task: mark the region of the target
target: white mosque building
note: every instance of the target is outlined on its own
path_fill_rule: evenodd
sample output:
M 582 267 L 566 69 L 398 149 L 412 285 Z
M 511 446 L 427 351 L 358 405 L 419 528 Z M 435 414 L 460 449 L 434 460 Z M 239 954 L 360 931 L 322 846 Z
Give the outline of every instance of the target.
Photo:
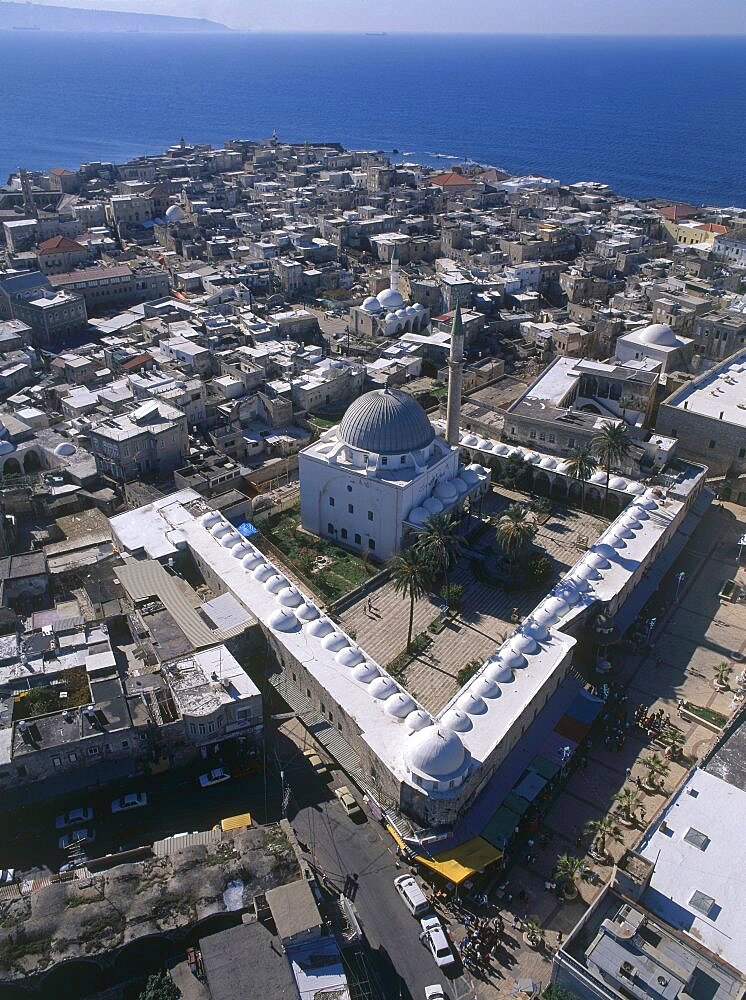
M 299 470 L 302 526 L 308 531 L 360 551 L 367 551 L 384 562 L 397 553 L 410 534 L 423 528 L 431 515 L 462 510 L 466 501 L 489 489 L 490 471 L 477 463 L 462 467 L 457 435 L 452 443 L 437 435 L 424 410 L 407 391 L 385 388 L 366 393 L 349 406 L 340 424 L 324 432 L 319 440 L 302 450 L 299 457 Z M 450 380 L 449 404 L 458 428 L 457 401 L 451 400 L 454 391 L 460 399 L 462 354 L 458 349 L 464 335 L 458 310 L 452 332 L 452 352 L 457 375 Z
M 395 250 L 391 261 L 390 286 L 375 296 L 368 296 L 359 307 L 354 307 L 350 312 L 349 322 L 351 333 L 361 337 L 392 337 L 408 332 L 422 333 L 430 322 L 429 310 L 420 303 L 407 304 L 399 289 L 399 264 L 397 255 Z

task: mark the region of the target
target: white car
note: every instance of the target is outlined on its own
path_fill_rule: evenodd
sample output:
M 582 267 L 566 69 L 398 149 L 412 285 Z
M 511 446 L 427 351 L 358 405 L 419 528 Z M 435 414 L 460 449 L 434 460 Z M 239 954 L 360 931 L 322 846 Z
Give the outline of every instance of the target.
M 54 826 L 58 829 L 63 829 L 81 824 L 90 822 L 93 818 L 94 812 L 92 807 L 82 807 L 71 810 L 56 817 Z
M 0 885 L 12 884 L 15 880 L 15 869 L 0 869 Z
M 436 984 L 436 985 L 425 986 L 425 995 L 424 993 L 425 1000 L 448 1000 L 447 996 L 444 990 L 441 986 Z
M 455 962 L 455 957 L 440 920 L 437 916 L 424 917 L 420 922 L 422 930 L 419 936 L 422 943 L 428 947 L 439 967 L 445 967 Z
M 111 804 L 111 813 L 127 812 L 134 809 L 143 807 L 147 805 L 147 793 L 130 793 L 114 800 Z
M 70 832 L 64 835 L 59 839 L 58 843 L 60 850 L 66 850 L 75 845 L 83 845 L 92 843 L 95 839 L 95 830 L 87 828 L 81 828 Z
M 225 768 L 219 767 L 199 776 L 199 783 L 201 787 L 208 787 L 230 780 L 231 776 L 229 771 Z
M 334 794 L 337 798 L 346 814 L 351 818 L 355 820 L 365 819 L 365 815 L 347 786 L 344 785 L 334 789 Z

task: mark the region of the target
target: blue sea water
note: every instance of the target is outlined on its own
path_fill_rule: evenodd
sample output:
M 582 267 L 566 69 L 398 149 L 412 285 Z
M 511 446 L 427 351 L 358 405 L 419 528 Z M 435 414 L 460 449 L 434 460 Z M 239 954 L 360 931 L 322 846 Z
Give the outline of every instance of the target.
M 701 203 L 746 206 L 746 38 L 617 38 L 520 36 L 304 35 L 64 35 L 41 32 L 1 32 L 0 37 L 0 178 L 21 165 L 31 168 L 74 167 L 85 160 L 123 160 L 134 155 L 160 151 L 180 137 L 219 145 L 230 137 L 261 138 L 276 130 L 282 140 L 335 140 L 353 148 L 396 149 L 435 163 L 434 153 L 469 158 L 517 172 L 536 171 L 568 182 L 597 178 L 630 196 L 660 196 Z

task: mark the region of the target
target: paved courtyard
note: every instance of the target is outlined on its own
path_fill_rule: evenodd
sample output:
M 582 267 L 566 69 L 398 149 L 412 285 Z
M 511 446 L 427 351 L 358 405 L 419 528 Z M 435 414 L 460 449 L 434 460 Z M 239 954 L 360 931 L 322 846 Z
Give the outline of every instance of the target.
M 710 508 L 686 549 L 673 566 L 661 591 L 668 590 L 671 607 L 662 616 L 654 647 L 639 654 L 626 653 L 618 679 L 627 685 L 630 709 L 642 702 L 650 712 L 662 708 L 685 736 L 683 763 L 673 763 L 665 784 L 666 795 L 642 795 L 648 825 L 699 758 L 712 746 L 716 735 L 702 725 L 682 719 L 677 712 L 678 698 L 730 715 L 734 709 L 732 692 L 718 692 L 713 685 L 713 667 L 725 659 L 733 664 L 732 683 L 746 661 L 746 609 L 743 604 L 720 603 L 717 595 L 724 581 L 732 578 L 746 586 L 746 567 L 737 568 L 738 539 L 746 527 L 746 510 L 728 504 Z M 582 833 L 584 824 L 609 812 L 615 795 L 627 784 L 626 769 L 631 768 L 631 781 L 645 773 L 638 761 L 654 749 L 638 735 L 631 735 L 618 753 L 598 741 L 589 748 L 587 767 L 575 771 L 545 817 L 543 828 L 552 839 L 530 866 L 520 857 L 509 871 L 509 888 L 516 895 L 521 889 L 529 895 L 524 905 L 494 897 L 491 902 L 502 911 L 507 929 L 501 964 L 493 964 L 475 986 L 480 999 L 514 994 L 518 980 L 547 986 L 551 971 L 551 957 L 558 944 L 558 934 L 566 935 L 612 874 L 610 866 L 600 865 L 586 854 L 592 838 Z M 592 880 L 579 880 L 580 895 L 575 902 L 561 902 L 553 892 L 544 891 L 544 881 L 550 879 L 558 856 L 564 853 L 583 857 Z M 520 930 L 511 928 L 514 913 L 535 917 L 545 930 L 546 947 L 541 952 L 526 945 Z M 642 833 L 643 825 L 632 829 L 620 828 L 624 842 L 606 844 L 615 860 L 636 843 Z M 675 603 L 675 577 L 682 569 L 688 576 Z M 453 921 L 448 929 L 456 942 L 464 935 L 464 928 Z
M 432 645 L 407 667 L 403 681 L 409 691 L 431 712 L 438 712 L 459 688 L 455 676 L 463 666 L 473 659 L 483 661 L 515 626 L 510 617 L 515 607 L 521 619 L 534 608 L 550 584 L 536 590 L 508 593 L 501 588 L 476 581 L 468 564 L 477 553 L 466 552 L 450 575 L 450 582 L 463 586 L 461 613 L 451 618 L 440 633 L 432 636 Z M 387 580 L 372 593 L 373 611 L 367 612 L 367 595 L 340 615 L 344 628 L 352 628 L 361 647 L 385 666 L 406 648 L 409 610 L 409 599 L 396 592 L 393 581 Z M 559 577 L 576 562 L 588 544 L 593 544 L 606 524 L 595 516 L 555 505 L 552 515 L 540 528 L 535 540 L 535 547 L 549 556 Z M 413 635 L 424 632 L 440 613 L 440 602 L 437 595 L 429 595 L 415 603 Z M 483 506 L 483 517 L 498 513 L 514 500 L 524 498 L 501 489 L 492 493 Z M 490 528 L 479 540 L 480 552 L 494 540 L 494 528 Z

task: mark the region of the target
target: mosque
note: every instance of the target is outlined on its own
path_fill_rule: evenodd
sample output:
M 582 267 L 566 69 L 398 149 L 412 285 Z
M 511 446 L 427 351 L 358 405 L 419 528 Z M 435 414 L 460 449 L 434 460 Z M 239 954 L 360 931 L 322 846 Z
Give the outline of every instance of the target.
M 477 463 L 461 466 L 458 430 L 463 361 L 463 327 L 459 308 L 453 320 L 449 386 L 449 407 L 451 433 L 444 438 L 437 435 L 424 410 L 410 394 L 399 389 L 379 389 L 362 395 L 349 406 L 340 424 L 322 433 L 321 438 L 299 453 L 301 518 L 304 529 L 385 561 L 398 552 L 412 534 L 422 529 L 432 515 L 446 512 L 461 513 L 471 501 L 489 489 L 490 471 Z
M 376 296 L 368 296 L 361 305 L 351 310 L 349 320 L 351 333 L 363 338 L 384 337 L 392 337 L 408 332 L 422 333 L 430 322 L 430 314 L 428 309 L 420 303 L 407 304 L 399 289 L 399 264 L 396 249 L 391 260 L 390 285 Z

